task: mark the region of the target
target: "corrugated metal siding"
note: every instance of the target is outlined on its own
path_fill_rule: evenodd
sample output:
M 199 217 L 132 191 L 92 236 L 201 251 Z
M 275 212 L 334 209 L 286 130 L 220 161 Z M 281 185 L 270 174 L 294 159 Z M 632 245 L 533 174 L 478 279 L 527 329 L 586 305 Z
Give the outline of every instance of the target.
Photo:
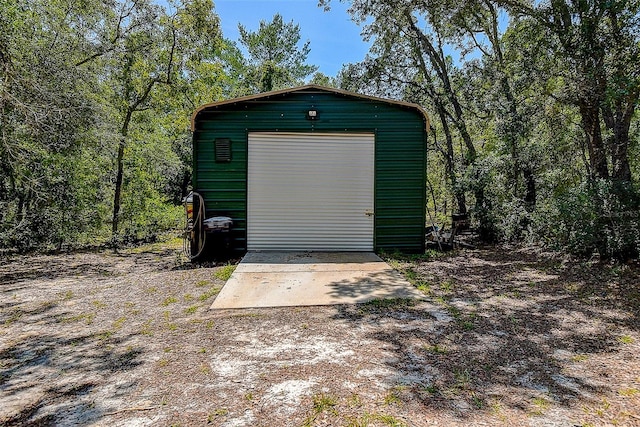
M 247 178 L 247 139 L 250 132 L 288 132 L 375 133 L 375 209 L 374 246 L 376 250 L 399 250 L 417 252 L 424 250 L 426 149 L 424 119 L 420 112 L 395 105 L 319 91 L 300 91 L 263 99 L 209 108 L 200 112 L 196 118 L 194 136 L 194 188 L 203 193 L 207 207 L 207 216 L 228 215 L 234 219 L 234 247 L 240 251 L 246 250 Z M 230 138 L 232 142 L 232 161 L 227 163 L 214 163 L 214 138 Z M 306 120 L 306 112 L 312 108 L 318 110 L 318 119 L 314 121 Z
M 373 218 L 365 213 L 374 211 L 374 134 L 288 133 L 250 133 L 248 137 L 248 200 L 247 241 L 249 250 L 308 250 L 373 251 Z

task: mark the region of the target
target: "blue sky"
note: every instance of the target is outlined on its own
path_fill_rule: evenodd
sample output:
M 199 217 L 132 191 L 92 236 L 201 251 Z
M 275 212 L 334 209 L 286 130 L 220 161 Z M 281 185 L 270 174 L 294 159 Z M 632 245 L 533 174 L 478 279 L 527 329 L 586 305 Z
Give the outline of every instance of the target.
M 258 30 L 260 20 L 271 21 L 275 13 L 280 13 L 286 22 L 293 21 L 300 26 L 302 43 L 309 39 L 311 51 L 308 57 L 307 64 L 319 66 L 319 71 L 330 76 L 335 76 L 340 70 L 343 64 L 362 61 L 369 49 L 369 44 L 363 41 L 361 35 L 362 28 L 352 21 L 346 11 L 348 6 L 336 0 L 332 0 L 331 11 L 325 12 L 317 6 L 317 0 L 214 0 L 216 13 L 220 16 L 222 29 L 224 37 L 235 41 L 239 39 L 238 22 L 250 30 Z

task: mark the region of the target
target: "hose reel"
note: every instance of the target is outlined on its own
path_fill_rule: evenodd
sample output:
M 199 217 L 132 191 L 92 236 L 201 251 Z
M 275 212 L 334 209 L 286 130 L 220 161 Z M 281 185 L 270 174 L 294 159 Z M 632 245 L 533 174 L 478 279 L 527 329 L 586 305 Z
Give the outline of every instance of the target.
M 206 232 L 204 226 L 205 208 L 204 199 L 199 193 L 192 191 L 183 201 L 186 213 L 186 220 L 185 229 L 183 237 L 183 250 L 186 256 L 191 260 L 198 258 L 202 253 L 204 249 L 206 241 Z
M 194 260 L 200 257 L 204 251 L 207 238 L 207 234 L 211 234 L 214 238 L 212 242 L 221 249 L 225 250 L 229 249 L 230 241 L 230 233 L 233 223 L 231 218 L 224 216 L 217 216 L 205 219 L 206 212 L 204 199 L 199 193 L 192 191 L 183 201 L 186 213 L 186 222 L 183 243 L 183 250 L 185 254 L 190 260 Z

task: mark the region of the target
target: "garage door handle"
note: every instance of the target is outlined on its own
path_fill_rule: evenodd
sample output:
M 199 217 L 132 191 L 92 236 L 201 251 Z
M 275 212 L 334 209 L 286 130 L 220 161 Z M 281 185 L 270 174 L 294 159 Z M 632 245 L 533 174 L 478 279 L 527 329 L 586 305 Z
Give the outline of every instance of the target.
M 373 216 L 374 216 L 374 212 L 369 210 L 367 210 L 366 212 L 365 210 L 365 215 L 370 217 Z

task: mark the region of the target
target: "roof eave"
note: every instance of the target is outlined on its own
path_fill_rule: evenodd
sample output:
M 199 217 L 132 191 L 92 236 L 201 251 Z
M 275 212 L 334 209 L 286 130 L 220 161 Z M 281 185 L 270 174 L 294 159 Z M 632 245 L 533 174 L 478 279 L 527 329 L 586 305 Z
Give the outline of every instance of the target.
M 195 121 L 198 114 L 202 111 L 208 108 L 250 101 L 267 98 L 284 94 L 292 93 L 311 89 L 320 90 L 337 94 L 391 104 L 415 109 L 421 113 L 425 120 L 426 132 L 430 131 L 430 119 L 426 111 L 423 107 L 417 104 L 402 101 L 392 100 L 360 94 L 339 89 L 312 84 L 302 86 L 262 93 L 226 100 L 204 104 L 195 110 L 191 117 L 191 130 L 195 131 Z

